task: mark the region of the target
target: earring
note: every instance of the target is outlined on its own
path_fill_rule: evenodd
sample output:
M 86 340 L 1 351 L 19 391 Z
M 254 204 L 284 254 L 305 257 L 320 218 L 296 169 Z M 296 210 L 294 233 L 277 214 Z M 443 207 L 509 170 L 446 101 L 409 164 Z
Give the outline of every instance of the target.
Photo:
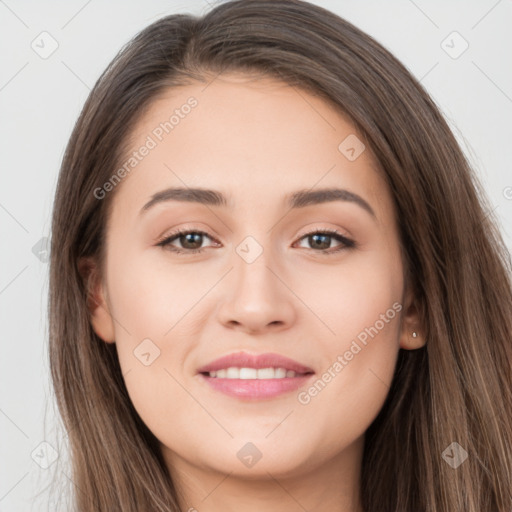
M 413 331 L 415 332 L 412 332 L 412 336 L 413 338 L 417 338 L 418 334 L 417 336 L 417 332 Z

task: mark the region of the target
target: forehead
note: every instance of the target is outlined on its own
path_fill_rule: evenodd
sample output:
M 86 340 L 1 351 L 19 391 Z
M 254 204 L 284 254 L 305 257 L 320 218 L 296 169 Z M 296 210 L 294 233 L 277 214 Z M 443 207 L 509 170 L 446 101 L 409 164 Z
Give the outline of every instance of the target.
M 341 187 L 363 195 L 379 209 L 391 209 L 390 198 L 376 162 L 362 136 L 346 116 L 319 97 L 271 78 L 256 78 L 238 74 L 220 75 L 208 83 L 192 82 L 188 85 L 168 89 L 151 103 L 132 131 L 126 160 L 144 146 L 150 147 L 142 158 L 138 154 L 136 164 L 126 173 L 115 201 L 141 207 L 157 191 L 170 186 L 211 188 L 222 191 L 230 200 L 231 205 L 246 205 L 257 209 L 282 200 L 283 196 L 294 190 L 330 187 Z

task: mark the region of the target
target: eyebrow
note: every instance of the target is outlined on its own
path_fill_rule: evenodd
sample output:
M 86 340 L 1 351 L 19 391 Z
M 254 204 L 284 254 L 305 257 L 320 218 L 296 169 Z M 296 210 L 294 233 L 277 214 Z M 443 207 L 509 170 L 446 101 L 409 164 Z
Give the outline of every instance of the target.
M 286 204 L 291 209 L 302 208 L 311 205 L 335 201 L 350 202 L 359 206 L 376 219 L 376 214 L 368 202 L 358 195 L 345 189 L 333 188 L 325 188 L 316 190 L 300 190 L 290 194 L 286 198 Z M 141 214 L 149 209 L 153 206 L 159 203 L 171 201 L 193 202 L 203 204 L 209 206 L 224 207 L 228 207 L 228 201 L 225 195 L 218 191 L 200 188 L 168 188 L 152 195 L 150 200 L 145 204 L 141 210 Z

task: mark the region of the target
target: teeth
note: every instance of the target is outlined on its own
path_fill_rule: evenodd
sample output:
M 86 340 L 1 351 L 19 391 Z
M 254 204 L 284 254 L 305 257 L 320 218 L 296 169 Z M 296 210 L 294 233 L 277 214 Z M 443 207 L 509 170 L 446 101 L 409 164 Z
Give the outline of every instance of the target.
M 237 368 L 235 368 L 231 368 L 231 373 L 228 372 L 228 376 L 233 374 L 233 378 L 248 379 L 257 379 L 259 370 L 252 368 L 240 368 L 239 372 Z M 237 378 L 237 373 L 239 373 L 238 377 Z
M 239 373 L 240 375 L 240 372 L 238 368 L 232 367 L 230 367 L 227 369 L 226 378 L 231 379 L 236 379 L 240 378 Z
M 263 368 L 257 370 L 257 378 L 260 379 L 271 379 L 275 378 L 275 373 L 276 373 L 274 368 Z
M 246 368 L 228 367 L 230 368 L 209 372 L 209 376 L 215 378 L 240 379 L 244 380 L 259 379 L 268 379 L 291 378 L 297 375 L 295 371 L 287 370 L 284 368 L 261 368 L 263 369 Z

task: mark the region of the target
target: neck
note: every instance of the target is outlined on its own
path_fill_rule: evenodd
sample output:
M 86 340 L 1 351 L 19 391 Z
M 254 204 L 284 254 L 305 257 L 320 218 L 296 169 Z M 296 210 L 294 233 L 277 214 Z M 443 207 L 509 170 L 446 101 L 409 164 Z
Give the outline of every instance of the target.
M 180 509 L 184 512 L 238 512 L 243 508 L 244 512 L 261 512 L 262 508 L 274 512 L 295 512 L 299 510 L 313 510 L 317 512 L 363 512 L 360 497 L 360 477 L 364 436 L 333 458 L 313 467 L 305 461 L 303 467 L 290 469 L 286 474 L 278 474 L 272 471 L 272 464 L 258 468 L 259 463 L 253 467 L 250 475 L 237 473 L 236 469 L 220 472 L 204 466 L 199 467 L 190 463 L 164 447 L 162 447 L 174 484 L 179 496 Z

